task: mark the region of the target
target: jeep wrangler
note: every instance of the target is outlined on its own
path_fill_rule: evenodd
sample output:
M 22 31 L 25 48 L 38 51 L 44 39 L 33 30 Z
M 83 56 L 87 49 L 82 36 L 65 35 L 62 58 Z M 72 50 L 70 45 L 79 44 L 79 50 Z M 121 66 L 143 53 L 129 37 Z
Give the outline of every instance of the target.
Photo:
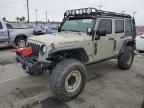
M 23 68 L 25 72 L 33 76 L 38 76 L 45 72 L 49 72 L 50 78 L 50 87 L 52 92 L 55 97 L 59 99 L 64 101 L 68 101 L 73 99 L 77 97 L 82 91 L 84 87 L 87 80 L 87 71 L 86 66 L 93 63 L 96 63 L 114 58 L 118 60 L 118 65 L 120 69 L 125 70 L 129 69 L 132 64 L 134 59 L 135 41 L 136 32 L 135 27 L 135 22 L 134 18 L 129 15 L 125 14 L 106 11 L 98 10 L 94 8 L 84 8 L 82 9 L 78 9 L 65 11 L 64 18 L 60 26 L 57 33 L 43 35 L 43 36 L 32 37 L 28 39 L 27 43 L 27 47 L 23 48 L 19 48 L 15 50 L 16 52 L 16 57 L 17 61 L 21 63 Z

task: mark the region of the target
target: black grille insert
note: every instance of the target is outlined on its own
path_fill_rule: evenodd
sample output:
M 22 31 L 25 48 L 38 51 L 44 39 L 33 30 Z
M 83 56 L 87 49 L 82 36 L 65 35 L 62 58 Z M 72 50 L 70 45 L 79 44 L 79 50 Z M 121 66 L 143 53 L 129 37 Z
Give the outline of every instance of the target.
M 28 43 L 28 46 L 32 47 L 33 53 L 32 55 L 37 58 L 39 57 L 39 53 L 41 46 L 37 44 L 32 43 Z

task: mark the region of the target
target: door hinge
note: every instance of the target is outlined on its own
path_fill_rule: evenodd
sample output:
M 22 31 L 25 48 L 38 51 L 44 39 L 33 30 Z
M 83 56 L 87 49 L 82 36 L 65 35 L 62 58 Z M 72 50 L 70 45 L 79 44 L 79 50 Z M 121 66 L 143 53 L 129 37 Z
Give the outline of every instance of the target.
M 97 53 L 97 43 L 95 43 L 94 46 L 94 55 L 98 54 Z
M 117 42 L 118 41 L 114 40 L 114 50 L 116 50 Z

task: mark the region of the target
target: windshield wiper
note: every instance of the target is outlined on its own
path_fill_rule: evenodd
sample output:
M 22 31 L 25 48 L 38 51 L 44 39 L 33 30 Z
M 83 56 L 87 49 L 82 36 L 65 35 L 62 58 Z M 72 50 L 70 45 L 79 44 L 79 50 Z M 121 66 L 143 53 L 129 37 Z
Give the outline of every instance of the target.
M 80 32 L 82 31 L 75 30 L 71 30 L 69 31 L 76 32 Z

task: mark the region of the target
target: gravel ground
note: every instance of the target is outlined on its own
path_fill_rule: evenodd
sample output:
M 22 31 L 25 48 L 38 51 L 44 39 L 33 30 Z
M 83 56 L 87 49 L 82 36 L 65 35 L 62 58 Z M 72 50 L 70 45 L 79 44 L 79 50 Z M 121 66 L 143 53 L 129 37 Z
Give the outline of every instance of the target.
M 11 53 L 10 48 L 6 48 L 4 49 L 0 49 L 0 108 L 43 108 L 57 108 L 141 108 L 142 100 L 143 102 L 144 92 L 144 59 L 143 55 L 141 56 L 135 56 L 135 60 L 131 69 L 126 71 L 124 71 L 120 70 L 117 66 L 117 62 L 116 60 L 112 60 L 100 63 L 87 67 L 88 69 L 88 81 L 84 90 L 78 98 L 70 102 L 64 103 L 54 99 L 50 91 L 48 81 L 49 83 L 49 77 L 47 73 L 44 73 L 42 76 L 38 77 L 34 77 L 30 76 L 23 72 L 21 68 L 20 64 L 17 64 L 14 57 L 16 55 L 13 53 Z

